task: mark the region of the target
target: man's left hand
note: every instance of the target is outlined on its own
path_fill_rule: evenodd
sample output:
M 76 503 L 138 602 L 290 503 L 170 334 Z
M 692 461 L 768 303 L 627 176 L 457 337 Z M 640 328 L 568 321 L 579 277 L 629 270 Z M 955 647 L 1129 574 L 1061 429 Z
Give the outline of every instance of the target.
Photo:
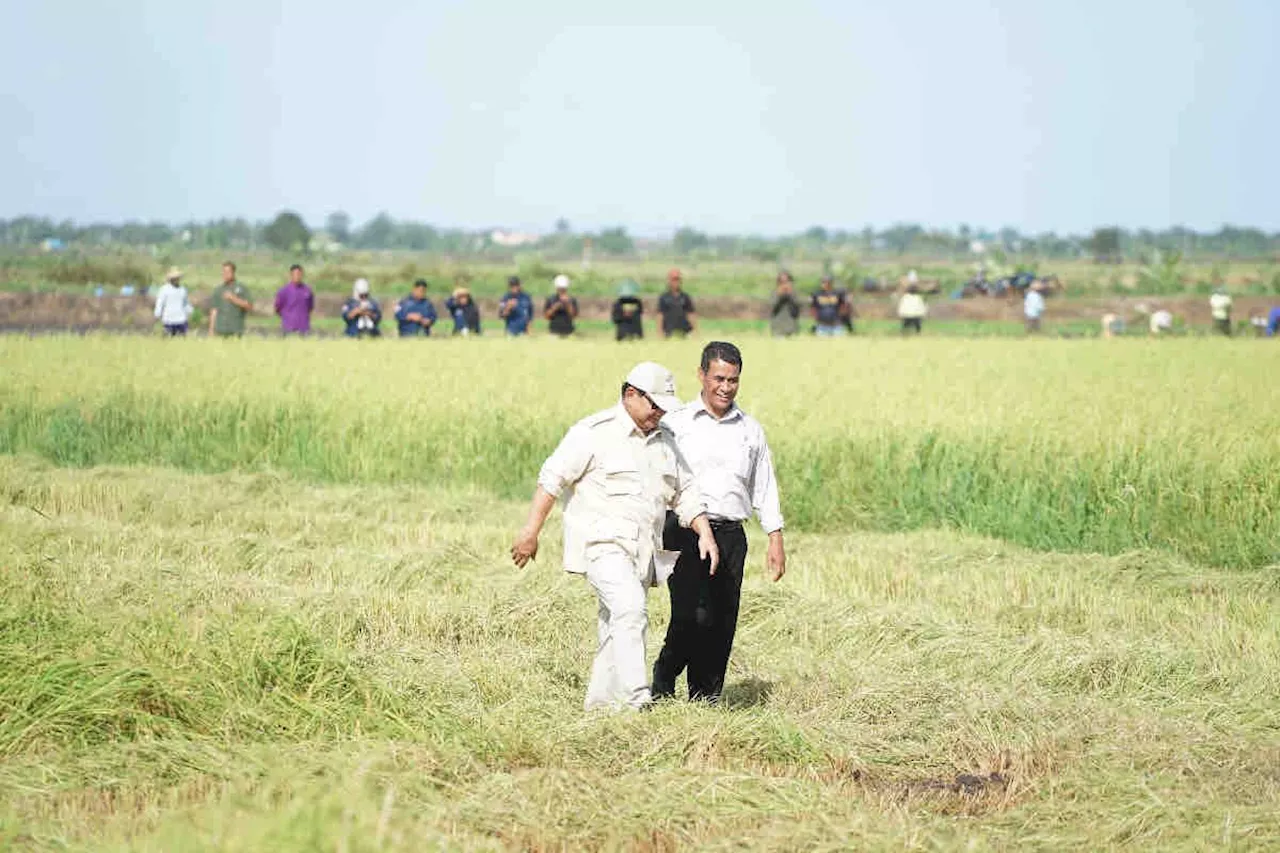
M 769 535 L 769 539 L 766 560 L 769 576 L 772 581 L 776 582 L 782 578 L 786 570 L 786 557 L 781 532 L 776 532 Z

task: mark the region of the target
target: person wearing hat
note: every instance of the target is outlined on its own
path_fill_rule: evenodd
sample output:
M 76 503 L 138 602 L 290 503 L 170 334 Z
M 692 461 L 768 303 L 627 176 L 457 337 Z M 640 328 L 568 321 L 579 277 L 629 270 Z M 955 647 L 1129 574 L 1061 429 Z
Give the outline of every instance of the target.
M 281 320 L 281 332 L 285 335 L 293 334 L 308 335 L 311 328 L 311 316 L 314 310 L 315 302 L 314 291 L 303 281 L 304 271 L 302 265 L 294 264 L 289 268 L 289 281 L 278 290 L 274 302 L 274 310 Z
M 659 324 L 664 338 L 676 335 L 684 336 L 696 332 L 696 315 L 693 301 L 682 289 L 682 275 L 678 269 L 671 269 L 667 275 L 667 291 L 660 296 L 658 303 Z
M 845 335 L 851 328 L 851 305 L 844 290 L 835 288 L 835 278 L 829 274 L 822 277 L 819 291 L 813 294 L 811 301 L 811 309 L 816 324 L 815 331 L 818 336 L 837 337 Z
M 472 299 L 469 289 L 464 286 L 457 286 L 445 303 L 445 309 L 453 319 L 454 324 L 452 334 L 458 336 L 478 335 L 481 333 L 479 309 Z
M 554 336 L 565 337 L 572 335 L 575 330 L 574 320 L 578 316 L 579 308 L 577 299 L 569 295 L 570 278 L 564 274 L 558 274 L 554 280 L 555 293 L 547 298 L 544 308 L 544 317 L 549 321 L 549 330 Z
M 222 285 L 214 292 L 211 302 L 209 333 L 221 337 L 238 337 L 244 334 L 246 317 L 253 309 L 252 298 L 249 290 L 236 280 L 236 265 L 229 260 L 222 264 Z
M 414 283 L 410 294 L 398 302 L 394 315 L 398 324 L 399 337 L 430 336 L 432 327 L 437 319 L 436 308 L 426 296 L 428 285 L 425 279 L 418 279 Z
M 1042 292 L 1043 286 L 1037 279 L 1028 287 L 1024 298 L 1024 311 L 1025 327 L 1027 334 L 1036 334 L 1040 332 L 1042 317 L 1046 307 L 1045 300 Z
M 901 334 L 921 334 L 923 320 L 927 314 L 927 305 L 917 282 L 912 280 L 909 275 L 906 291 L 899 299 L 897 307 L 897 313 L 901 321 Z
M 366 279 L 360 278 L 354 282 L 352 296 L 343 304 L 341 314 L 346 324 L 345 335 L 354 338 L 367 338 L 380 336 L 379 324 L 383 315 L 378 302 L 370 296 L 370 285 Z
M 618 287 L 618 298 L 613 304 L 611 310 L 611 320 L 615 326 L 616 340 L 643 339 L 643 302 L 638 298 L 639 286 L 633 279 L 626 279 Z
M 522 336 L 528 333 L 534 310 L 532 301 L 528 294 L 523 291 L 521 281 L 517 275 L 508 277 L 508 291 L 501 299 L 499 305 L 499 316 L 504 320 L 506 333 L 510 336 Z
M 162 324 L 166 334 L 170 336 L 185 336 L 188 330 L 188 323 L 193 311 L 187 289 L 181 284 L 182 272 L 176 267 L 171 267 L 165 278 L 165 282 L 158 290 L 154 311 L 155 316 Z
M 716 543 L 693 475 L 677 449 L 672 432 L 660 423 L 665 413 L 679 406 L 673 374 L 658 363 L 642 362 L 626 375 L 617 404 L 575 423 L 541 468 L 527 521 L 510 549 L 514 564 L 522 568 L 537 556 L 539 534 L 557 498 L 563 502 L 564 570 L 585 576 L 598 598 L 597 648 L 584 703 L 585 708 L 641 708 L 652 701 L 645 659 L 645 637 L 648 623 L 646 587 L 665 583 L 678 556 L 661 548 L 666 510 L 674 510 L 678 524 L 695 530 L 699 557 L 708 561 L 712 573 L 720 561 Z
M 755 513 L 768 539 L 766 563 L 770 579 L 777 582 L 785 573 L 786 563 L 779 495 L 771 453 L 762 426 L 735 405 L 743 363 L 740 349 L 731 343 L 714 340 L 703 349 L 698 374 L 702 392 L 695 400 L 665 417 L 664 422 L 674 433 L 682 457 L 687 460 L 699 485 L 720 558 L 718 569 L 702 560 L 695 542 L 668 515 L 663 544 L 681 554 L 668 584 L 672 612 L 662 648 L 655 662 L 651 688 L 655 699 L 674 695 L 676 678 L 686 670 L 689 699 L 717 702 L 722 691 L 737 624 L 747 545 L 743 524 Z

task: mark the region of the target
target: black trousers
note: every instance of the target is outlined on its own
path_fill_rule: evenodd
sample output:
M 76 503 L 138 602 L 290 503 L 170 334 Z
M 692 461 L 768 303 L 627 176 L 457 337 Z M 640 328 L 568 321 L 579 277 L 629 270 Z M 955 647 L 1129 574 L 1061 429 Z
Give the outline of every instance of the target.
M 655 697 L 674 696 L 676 678 L 687 668 L 689 699 L 715 701 L 721 694 L 736 628 L 747 547 L 746 535 L 740 523 L 712 525 L 720 556 L 720 562 L 715 576 L 709 575 L 709 563 L 699 558 L 696 532 L 679 526 L 675 515 L 668 513 L 664 532 L 664 548 L 681 552 L 668 586 L 671 602 L 671 615 L 662 649 L 654 665 L 651 691 Z

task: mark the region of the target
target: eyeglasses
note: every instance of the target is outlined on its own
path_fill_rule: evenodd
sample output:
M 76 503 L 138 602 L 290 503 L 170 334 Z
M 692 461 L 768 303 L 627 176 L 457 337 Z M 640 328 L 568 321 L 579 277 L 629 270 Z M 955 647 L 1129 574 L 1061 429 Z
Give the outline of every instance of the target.
M 645 400 L 654 411 L 665 414 L 666 410 L 657 405 L 654 400 L 650 397 L 648 393 L 633 385 L 628 385 L 628 387 L 632 389 Z

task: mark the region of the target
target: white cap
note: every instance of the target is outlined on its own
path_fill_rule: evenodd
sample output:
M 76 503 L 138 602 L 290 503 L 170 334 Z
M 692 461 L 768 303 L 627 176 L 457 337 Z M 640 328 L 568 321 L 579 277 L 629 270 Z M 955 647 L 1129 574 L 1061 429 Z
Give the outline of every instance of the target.
M 918 283 L 918 276 L 916 270 L 912 269 L 908 273 L 907 278 L 908 282 L 912 284 Z
M 654 362 L 642 362 L 634 367 L 626 377 L 626 383 L 648 395 L 656 406 L 666 412 L 673 412 L 682 405 L 676 394 L 674 375 L 663 366 Z
M 367 295 L 370 291 L 370 286 L 368 281 L 363 278 L 359 278 L 354 283 L 354 295 Z
M 554 279 L 554 285 L 556 289 L 568 289 L 570 285 L 570 280 L 568 276 L 564 274 L 559 274 Z

